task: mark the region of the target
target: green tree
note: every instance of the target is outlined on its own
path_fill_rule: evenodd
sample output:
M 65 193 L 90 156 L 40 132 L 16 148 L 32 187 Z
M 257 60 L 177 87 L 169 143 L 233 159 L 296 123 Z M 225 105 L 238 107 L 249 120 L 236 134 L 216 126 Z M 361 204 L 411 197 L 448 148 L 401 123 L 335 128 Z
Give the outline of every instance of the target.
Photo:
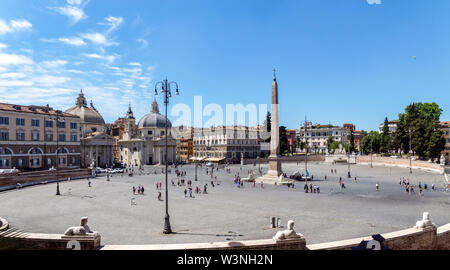
M 350 136 L 350 149 L 349 147 L 350 152 L 354 152 L 355 150 L 355 143 L 354 132 L 352 128 Z
M 380 151 L 385 154 L 390 152 L 390 144 L 391 138 L 389 130 L 389 122 L 387 117 L 385 117 L 383 129 L 382 128 L 383 132 L 381 135 L 381 140 Z
M 327 144 L 328 152 L 331 153 L 333 149 L 332 149 L 334 141 L 335 143 L 334 137 L 330 135 L 327 140 Z
M 360 149 L 364 154 L 376 153 L 380 153 L 381 141 L 381 134 L 376 131 L 371 131 L 361 140 Z
M 285 126 L 281 126 L 279 127 L 280 147 L 280 151 L 283 155 L 284 154 L 287 152 L 289 152 L 288 147 L 288 143 L 286 127 Z
M 437 103 L 414 103 L 407 106 L 404 113 L 399 114 L 399 122 L 394 137 L 396 147 L 400 147 L 404 152 L 409 152 L 411 145 L 411 150 L 422 159 L 429 158 L 433 159 L 438 158 L 441 152 L 445 147 L 445 140 L 443 131 L 438 128 L 439 121 L 442 110 Z
M 263 123 L 264 130 L 262 135 L 264 140 L 264 142 L 270 142 L 271 122 L 271 113 L 269 112 L 267 112 L 266 118 Z

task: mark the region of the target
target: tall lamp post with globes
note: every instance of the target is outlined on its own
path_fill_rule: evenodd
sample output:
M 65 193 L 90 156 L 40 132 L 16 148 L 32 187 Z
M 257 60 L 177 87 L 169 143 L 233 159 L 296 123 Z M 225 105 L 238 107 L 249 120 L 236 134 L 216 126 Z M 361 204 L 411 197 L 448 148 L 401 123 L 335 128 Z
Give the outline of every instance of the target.
M 169 102 L 169 98 L 171 98 L 171 87 L 173 84 L 176 88 L 175 94 L 179 96 L 178 84 L 175 82 L 168 82 L 167 78 L 164 80 L 156 83 L 155 88 L 155 96 L 159 95 L 158 94 L 158 87 L 160 85 L 161 91 L 164 95 L 165 115 L 166 119 L 165 124 L 165 196 L 165 200 L 166 202 L 165 207 L 166 209 L 164 226 L 163 233 L 168 234 L 172 233 L 170 222 L 170 217 L 168 211 L 168 120 L 167 109 Z

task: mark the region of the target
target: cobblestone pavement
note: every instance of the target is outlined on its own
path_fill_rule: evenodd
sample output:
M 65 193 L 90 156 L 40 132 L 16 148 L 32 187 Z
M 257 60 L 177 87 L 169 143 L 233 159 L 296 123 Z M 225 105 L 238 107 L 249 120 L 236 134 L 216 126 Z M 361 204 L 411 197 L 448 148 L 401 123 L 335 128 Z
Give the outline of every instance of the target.
M 88 216 L 90 228 L 102 233 L 102 244 L 141 244 L 180 243 L 243 240 L 270 238 L 280 229 L 269 229 L 270 216 L 280 217 L 283 227 L 290 218 L 296 222 L 296 230 L 305 235 L 308 244 L 345 239 L 398 230 L 411 227 L 422 217 L 422 212 L 429 211 L 432 221 L 439 225 L 450 223 L 450 194 L 443 190 L 444 176 L 416 169 L 411 176 L 408 168 L 356 165 L 351 166 L 352 177 L 357 177 L 357 183 L 347 177 L 347 165 L 330 165 L 314 163 L 307 166 L 314 179 L 322 179 L 313 183 L 320 186 L 321 194 L 304 194 L 302 182 L 296 182 L 295 188 L 267 185 L 262 188 L 246 182 L 243 188 L 237 188 L 232 181 L 235 174 L 246 177 L 249 170 L 257 170 L 258 166 L 246 165 L 241 169 L 239 165 L 231 165 L 231 175 L 222 170 L 213 172 L 217 176 L 216 187 L 212 187 L 205 167 L 198 169 L 199 182 L 192 182 L 203 190 L 204 184 L 208 183 L 208 194 L 194 194 L 195 198 L 184 198 L 184 187 L 172 186 L 171 180 L 176 178 L 175 173 L 169 174 L 169 210 L 171 223 L 174 234 L 164 236 L 161 232 L 164 224 L 165 202 L 157 200 L 156 182 L 163 182 L 162 194 L 164 200 L 164 175 L 160 173 L 162 167 L 147 166 L 145 175 L 131 177 L 114 175 L 109 183 L 104 176 L 93 180 L 90 188 L 86 180 L 82 180 L 60 183 L 62 196 L 55 196 L 56 184 L 51 184 L 0 193 L 0 216 L 7 219 L 11 225 L 24 231 L 50 233 L 62 233 L 70 226 L 78 225 L 81 216 Z M 412 184 L 427 183 L 430 188 L 433 182 L 439 189 L 435 191 L 428 190 L 420 197 L 417 189 L 415 195 L 408 195 L 399 184 L 400 177 L 408 177 Z M 304 169 L 304 164 L 287 163 L 282 166 L 287 175 Z M 194 180 L 194 165 L 184 165 L 178 169 L 187 171 L 186 180 Z M 133 195 L 132 186 L 145 186 L 145 195 Z M 341 190 L 338 183 L 340 176 L 345 181 L 346 189 Z M 331 174 L 331 168 L 337 169 L 337 174 Z M 380 186 L 380 191 L 374 190 L 377 182 Z M 267 165 L 262 165 L 262 169 L 267 169 Z M 327 181 L 322 180 L 327 174 Z M 157 169 L 158 174 L 152 174 Z

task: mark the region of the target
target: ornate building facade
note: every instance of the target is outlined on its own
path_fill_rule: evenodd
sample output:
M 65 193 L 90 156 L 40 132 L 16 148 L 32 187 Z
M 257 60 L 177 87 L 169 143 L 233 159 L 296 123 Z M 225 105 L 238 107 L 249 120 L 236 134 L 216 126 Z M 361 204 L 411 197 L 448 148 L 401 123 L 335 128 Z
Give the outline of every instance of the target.
M 11 169 L 16 168 L 20 170 L 32 170 L 47 169 L 52 167 L 65 168 L 80 168 L 80 133 L 79 129 L 81 122 L 79 117 L 74 115 L 55 110 L 48 106 L 28 106 L 8 104 L 0 104 L 0 169 Z
M 166 135 L 168 143 L 167 161 L 170 165 L 176 162 L 176 141 L 172 136 L 171 128 L 172 126 L 170 121 L 164 116 L 160 114 L 157 102 L 154 100 L 152 107 L 151 112 L 140 119 L 137 126 L 136 121 L 130 106 L 125 118 L 123 120 L 124 129 L 122 139 L 118 140 L 118 145 L 120 153 L 120 161 L 128 166 L 138 166 L 160 164 L 165 164 L 165 147 Z M 167 120 L 168 130 L 167 135 L 165 131 L 166 120 Z
M 243 126 L 219 126 L 221 127 L 201 128 L 194 129 L 193 141 L 194 145 L 194 155 L 193 160 L 201 160 L 203 159 L 215 162 L 226 161 L 230 163 L 237 163 L 241 161 L 241 157 L 246 158 L 256 158 L 260 155 L 261 149 L 260 145 L 261 141 L 260 130 L 257 128 L 251 128 Z
M 99 167 L 113 166 L 113 137 L 106 133 L 106 125 L 104 119 L 91 102 L 89 108 L 87 105 L 86 99 L 81 89 L 75 106 L 65 111 L 66 113 L 78 116 L 81 121 L 80 125 L 81 139 L 81 166 L 86 167 L 92 166 Z

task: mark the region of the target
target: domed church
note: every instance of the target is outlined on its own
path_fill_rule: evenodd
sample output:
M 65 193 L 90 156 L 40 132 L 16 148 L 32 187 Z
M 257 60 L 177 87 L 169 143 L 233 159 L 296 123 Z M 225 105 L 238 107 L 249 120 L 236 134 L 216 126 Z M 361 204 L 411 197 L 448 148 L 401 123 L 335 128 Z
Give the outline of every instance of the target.
M 172 128 L 171 122 L 167 119 L 168 134 L 165 133 L 166 117 L 159 113 L 158 103 L 154 100 L 152 104 L 151 112 L 140 119 L 137 126 L 130 105 L 124 120 L 124 129 L 123 138 L 118 142 L 120 154 L 120 161 L 128 166 L 136 166 L 160 164 L 165 164 L 165 145 L 166 135 L 167 135 L 168 147 L 167 159 L 169 163 L 174 163 L 176 159 L 176 140 L 172 137 L 171 126 Z
M 80 127 L 81 136 L 80 140 L 81 144 L 81 163 L 83 167 L 95 166 L 96 167 L 103 167 L 112 166 L 113 146 L 113 137 L 106 133 L 106 127 L 104 119 L 94 106 L 92 100 L 89 107 L 87 105 L 86 99 L 82 90 L 81 90 L 77 98 L 75 106 L 65 111 L 67 113 L 80 117 L 81 121 Z

